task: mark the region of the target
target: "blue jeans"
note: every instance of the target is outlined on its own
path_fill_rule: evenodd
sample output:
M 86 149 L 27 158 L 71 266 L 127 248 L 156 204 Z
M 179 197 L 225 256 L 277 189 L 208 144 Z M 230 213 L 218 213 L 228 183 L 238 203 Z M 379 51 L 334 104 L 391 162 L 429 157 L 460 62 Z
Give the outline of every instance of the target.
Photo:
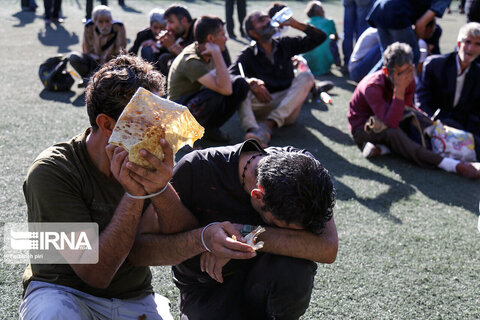
M 353 49 L 354 37 L 356 41 L 360 36 L 369 26 L 366 20 L 365 20 L 373 2 L 373 0 L 342 0 L 344 8 L 344 38 L 342 44 L 342 49 L 344 56 L 344 64 L 347 66 Z
M 144 316 L 148 319 L 157 320 L 174 320 L 170 313 L 170 307 L 168 299 L 159 295 L 149 294 L 140 297 L 128 299 L 110 299 L 98 297 L 91 295 L 69 287 L 38 281 L 32 281 L 27 288 L 19 312 L 19 319 L 24 320 L 28 320 L 32 319 L 39 320 L 65 319 L 74 320 L 80 320 L 97 319 L 101 320 L 116 319 L 125 319 L 136 320 Z
M 420 55 L 417 36 L 414 30 L 409 26 L 402 29 L 390 29 L 378 28 L 378 34 L 380 39 L 380 43 L 382 47 L 382 52 L 384 52 L 387 47 L 391 44 L 398 41 L 399 42 L 405 43 L 411 46 L 413 53 L 413 62 L 415 65 L 419 62 Z
M 369 74 L 372 69 L 377 63 L 377 62 L 382 60 L 382 53 L 381 48 L 379 43 L 369 50 L 367 54 L 359 61 L 349 63 L 349 72 L 350 78 L 354 81 L 359 82 L 368 74 Z

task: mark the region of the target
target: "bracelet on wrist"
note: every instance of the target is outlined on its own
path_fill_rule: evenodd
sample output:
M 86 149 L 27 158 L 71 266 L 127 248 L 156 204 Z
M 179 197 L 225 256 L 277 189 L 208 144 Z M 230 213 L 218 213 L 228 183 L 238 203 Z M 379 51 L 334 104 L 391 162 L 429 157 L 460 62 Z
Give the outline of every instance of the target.
M 208 252 L 212 252 L 207 246 L 204 240 L 204 233 L 207 228 L 212 225 L 220 223 L 218 222 L 213 222 L 208 224 L 202 229 L 201 234 L 201 240 L 202 244 L 204 247 Z
M 159 195 L 164 192 L 167 188 L 169 183 L 167 181 L 167 184 L 159 191 L 155 193 L 146 195 L 144 196 L 136 196 L 131 194 L 127 192 L 126 191 L 126 195 L 130 197 L 130 198 L 137 199 L 148 199 Z

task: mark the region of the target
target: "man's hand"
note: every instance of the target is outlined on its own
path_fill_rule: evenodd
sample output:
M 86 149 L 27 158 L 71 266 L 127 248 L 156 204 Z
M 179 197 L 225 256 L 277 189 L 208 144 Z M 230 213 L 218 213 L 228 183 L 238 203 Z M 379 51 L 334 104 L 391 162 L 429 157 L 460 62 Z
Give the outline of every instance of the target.
M 270 94 L 263 81 L 259 79 L 253 78 L 249 78 L 251 79 L 246 79 L 250 86 L 250 89 L 259 101 L 263 103 L 268 103 L 272 100 L 272 96 Z
M 127 168 L 126 164 L 128 163 L 128 152 L 124 148 L 116 146 L 112 144 L 108 144 L 105 149 L 108 157 L 110 161 L 110 169 L 112 174 L 115 178 L 123 187 L 127 192 L 133 195 L 140 196 L 145 195 L 145 190 L 141 184 L 134 180 L 131 176 L 131 171 Z
M 231 223 L 226 221 L 209 226 L 204 232 L 204 239 L 205 243 L 212 253 L 219 257 L 235 259 L 249 259 L 256 256 L 255 250 L 249 245 L 232 239 L 233 234 L 237 239 L 241 239 L 242 237 L 241 233 Z
M 201 254 L 200 260 L 200 264 L 202 272 L 206 272 L 215 280 L 220 283 L 223 283 L 223 277 L 222 273 L 223 267 L 232 259 L 228 258 L 217 257 L 213 253 L 205 252 Z
M 200 53 L 203 55 L 207 55 L 211 56 L 217 53 L 221 55 L 221 51 L 218 45 L 210 42 L 206 42 L 205 45 L 205 50 L 202 52 Z
M 398 93 L 402 93 L 402 96 L 403 95 L 406 89 L 414 80 L 414 67 L 415 66 L 411 65 L 409 67 L 401 72 L 394 72 L 393 80 L 394 84 L 395 92 Z
M 172 32 L 168 32 L 159 37 L 159 40 L 162 46 L 169 48 L 175 43 L 176 39 L 175 40 L 175 36 Z
M 140 151 L 140 155 L 148 161 L 155 169 L 154 171 L 141 167 L 131 162 L 125 164 L 130 171 L 130 175 L 133 180 L 142 186 L 147 194 L 151 194 L 159 191 L 171 180 L 173 173 L 173 151 L 169 144 L 165 139 L 161 139 L 160 144 L 162 147 L 165 155 L 162 161 L 149 152 L 143 149 Z

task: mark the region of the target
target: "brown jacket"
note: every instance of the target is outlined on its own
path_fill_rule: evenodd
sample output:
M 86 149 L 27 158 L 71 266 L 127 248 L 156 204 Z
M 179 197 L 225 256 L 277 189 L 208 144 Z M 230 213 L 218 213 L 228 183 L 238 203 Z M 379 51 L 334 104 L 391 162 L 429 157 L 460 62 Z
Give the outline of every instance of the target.
M 101 35 L 92 20 L 85 24 L 83 42 L 82 49 L 83 47 L 83 53 L 90 55 L 95 55 L 100 58 L 95 60 L 100 64 L 102 64 L 119 55 L 122 50 L 126 50 L 126 31 L 122 22 L 114 20 L 112 24 L 112 31 L 107 35 Z M 106 44 L 112 42 L 109 46 L 105 48 Z

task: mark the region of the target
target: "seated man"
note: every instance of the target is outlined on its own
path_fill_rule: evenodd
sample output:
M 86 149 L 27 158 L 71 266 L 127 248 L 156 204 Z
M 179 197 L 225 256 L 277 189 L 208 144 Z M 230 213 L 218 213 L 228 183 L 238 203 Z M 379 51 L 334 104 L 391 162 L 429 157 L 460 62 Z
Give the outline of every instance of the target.
M 310 1 L 306 10 L 307 16 L 310 18 L 309 23 L 326 33 L 328 37 L 324 42 L 313 50 L 308 52 L 303 55 L 306 60 L 313 75 L 323 75 L 329 73 L 332 65 L 335 61 L 331 47 L 336 46 L 336 41 L 338 40 L 338 36 L 335 25 L 334 20 L 325 18 L 325 13 L 322 5 L 320 1 Z M 337 51 L 338 53 L 338 46 Z
M 244 27 L 247 35 L 255 41 L 240 53 L 236 61 L 230 68 L 230 73 L 238 75 L 243 72 L 250 86 L 250 92 L 240 108 L 239 113 L 242 126 L 246 132 L 246 137 L 255 139 L 265 146 L 269 143 L 272 131 L 285 125 L 292 124 L 296 119 L 307 96 L 314 85 L 314 78 L 310 71 L 300 72 L 295 76 L 293 64 L 291 58 L 295 55 L 309 51 L 321 44 L 327 37 L 325 33 L 317 28 L 297 21 L 292 17 L 279 26 L 290 26 L 305 33 L 306 36 L 271 38 L 278 30 L 271 25 L 271 20 L 267 14 L 256 11 L 246 17 Z
M 178 239 L 172 243 L 171 251 L 187 255 L 196 254 L 189 260 L 174 261 L 173 274 L 174 282 L 180 290 L 180 310 L 182 319 L 297 319 L 305 312 L 309 303 L 317 266 L 313 261 L 323 263 L 333 263 L 336 259 L 338 240 L 333 214 L 335 193 L 332 181 L 326 169 L 309 152 L 290 147 L 262 149 L 254 139 L 232 146 L 211 148 L 192 152 L 183 157 L 175 167 L 172 183 L 184 204 L 203 228 L 171 235 L 153 235 L 153 228 L 149 235 L 139 236 L 160 239 L 167 237 Z M 265 243 L 262 249 L 238 256 L 228 248 L 221 249 L 214 243 L 215 239 L 227 239 L 231 246 L 239 243 L 231 238 L 233 234 L 239 240 L 259 224 L 267 230 L 257 238 Z M 151 217 L 151 225 L 161 226 L 179 221 L 175 211 L 170 214 L 157 210 L 158 217 Z M 150 241 L 151 247 L 143 246 L 143 254 L 154 260 L 156 256 L 163 261 L 158 242 Z M 131 252 L 141 255 L 142 250 Z
M 142 215 L 155 209 L 144 200 L 133 198 L 129 195 L 142 196 L 155 193 L 167 186 L 165 192 L 152 198 L 152 202 L 165 200 L 171 206 L 180 205 L 174 190 L 168 183 L 172 175 L 173 161 L 172 150 L 165 141 L 159 141 L 165 151 L 165 159 L 161 161 L 145 151 L 156 171 L 138 171 L 135 175 L 129 168 L 137 167 L 128 161 L 128 153 L 122 148 L 107 144 L 117 119 L 139 86 L 162 95 L 163 76 L 140 58 L 122 55 L 106 63 L 94 75 L 86 90 L 86 103 L 91 127 L 69 141 L 54 145 L 39 155 L 29 170 L 23 188 L 28 209 L 28 222 L 98 222 L 99 232 L 99 262 L 95 264 L 32 264 L 28 266 L 23 278 L 25 291 L 20 310 L 20 319 L 111 319 L 113 308 L 117 313 L 114 318 L 129 319 L 171 319 L 167 298 L 153 294 L 151 273 L 149 267 L 139 267 L 129 254 L 140 226 L 139 222 Z
M 455 172 L 460 175 L 472 178 L 480 178 L 480 172 L 477 168 L 479 163 L 474 164 L 443 157 L 424 147 L 410 138 L 399 126 L 406 106 L 413 106 L 413 97 L 415 89 L 413 55 L 411 47 L 407 44 L 396 42 L 389 46 L 384 54 L 384 65 L 383 69 L 368 75 L 359 83 L 355 90 L 349 106 L 348 118 L 352 135 L 358 146 L 364 150 L 364 155 L 368 157 L 380 154 L 383 150 L 379 145 L 385 146 L 393 152 L 425 168 L 440 168 L 449 172 Z M 367 130 L 365 125 L 371 116 L 375 116 L 387 127 L 382 130 Z
M 150 11 L 149 15 L 150 25 L 149 27 L 137 33 L 137 36 L 132 47 L 127 51 L 131 54 L 137 55 L 140 48 L 141 48 L 141 57 L 147 61 L 155 65 L 158 60 L 158 57 L 163 53 L 168 52 L 167 48 L 162 47 L 160 41 L 160 35 L 162 31 L 166 30 L 166 22 L 164 16 L 164 10 L 155 8 Z
M 205 127 L 205 137 L 213 141 L 226 142 L 230 139 L 219 129 L 235 112 L 247 95 L 249 88 L 247 82 L 242 77 L 238 76 L 231 78 L 222 55 L 227 40 L 222 20 L 213 16 L 203 16 L 195 22 L 194 31 L 196 41 L 187 47 L 175 58 L 170 69 L 168 77 L 168 98 L 188 107 L 199 123 Z
M 470 132 L 474 135 L 477 160 L 480 160 L 480 66 L 473 61 L 480 55 L 480 23 L 472 22 L 462 27 L 459 32 L 457 40 L 457 52 L 439 56 L 432 56 L 426 60 L 415 97 L 417 106 L 431 116 L 440 108 L 440 112 L 436 118 L 441 120 L 444 124 Z
M 370 27 L 364 31 L 356 43 L 350 58 L 348 65 L 348 69 L 351 80 L 359 82 L 368 74 L 369 74 L 381 58 L 382 54 L 380 42 L 377 29 L 372 27 Z
M 121 53 L 121 51 L 126 49 L 126 33 L 124 25 L 119 21 L 113 20 L 111 11 L 109 7 L 103 5 L 95 6 L 92 15 L 93 19 L 86 22 L 84 29 L 83 42 L 82 47 L 83 53 L 74 52 L 70 54 L 69 60 L 71 65 L 79 74 L 83 78 L 88 79 L 92 73 L 102 65 Z M 83 81 L 85 85 L 89 81 Z

